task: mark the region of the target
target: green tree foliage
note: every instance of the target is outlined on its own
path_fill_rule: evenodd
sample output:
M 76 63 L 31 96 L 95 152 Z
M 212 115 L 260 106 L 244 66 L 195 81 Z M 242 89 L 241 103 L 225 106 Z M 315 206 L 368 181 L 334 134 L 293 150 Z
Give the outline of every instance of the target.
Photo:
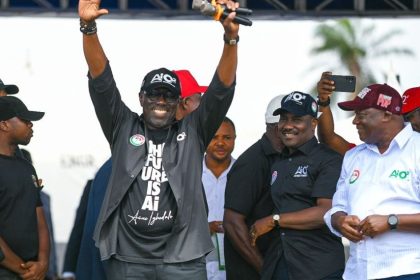
M 353 21 L 346 19 L 341 19 L 331 23 L 324 23 L 319 25 L 315 30 L 315 35 L 319 43 L 310 50 L 313 55 L 328 54 L 335 56 L 341 64 L 339 68 L 347 70 L 351 75 L 356 76 L 357 81 L 356 90 L 356 94 L 360 89 L 369 84 L 376 83 L 375 76 L 372 69 L 379 70 L 369 66 L 368 61 L 372 58 L 376 58 L 394 55 L 414 56 L 413 52 L 410 48 L 395 46 L 397 47 L 390 46 L 390 40 L 402 34 L 402 31 L 396 29 L 390 30 L 384 34 L 377 34 L 374 24 L 363 24 L 359 20 Z M 324 70 L 331 70 L 335 68 L 327 63 L 322 66 L 327 65 L 332 68 Z

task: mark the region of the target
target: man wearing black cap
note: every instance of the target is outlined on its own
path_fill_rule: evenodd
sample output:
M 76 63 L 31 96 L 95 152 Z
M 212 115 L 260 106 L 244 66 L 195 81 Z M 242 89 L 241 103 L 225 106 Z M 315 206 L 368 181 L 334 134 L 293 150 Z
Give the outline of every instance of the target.
M 15 85 L 12 84 L 8 85 L 4 84 L 2 80 L 0 78 L 0 96 L 4 96 L 18 93 L 19 92 L 19 88 Z
M 235 84 L 237 61 L 237 47 L 239 26 L 232 21 L 236 13 L 232 13 L 222 22 L 224 29 L 224 46 L 222 56 L 213 79 L 197 110 L 180 121 L 176 121 L 175 114 L 180 96 L 180 84 L 179 79 L 174 72 L 164 68 L 151 71 L 144 77 L 140 90 L 139 99 L 144 113 L 140 116 L 131 111 L 122 101 L 114 80 L 109 63 L 98 38 L 95 19 L 109 12 L 100 8 L 100 0 L 79 0 L 80 29 L 83 34 L 83 49 L 89 69 L 89 89 L 94 106 L 103 131 L 110 145 L 112 154 L 112 172 L 94 234 L 96 245 L 100 250 L 102 260 L 106 260 L 105 268 L 108 279 L 124 279 L 134 275 L 139 279 L 206 279 L 205 255 L 213 249 L 208 228 L 205 198 L 201 182 L 202 166 L 204 151 L 222 122 L 232 101 Z M 236 2 L 218 0 L 219 4 L 226 4 L 228 8 L 233 10 L 239 6 Z
M 250 236 L 254 244 L 258 237 L 276 228 L 280 229 L 279 239 L 265 255 L 262 273 L 262 279 L 341 279 L 344 266 L 344 249 L 340 239 L 333 235 L 328 229 L 323 220 L 323 216 L 331 207 L 331 200 L 336 188 L 336 183 L 339 177 L 342 159 L 340 155 L 324 145 L 319 143 L 314 135 L 317 122 L 317 102 L 308 94 L 297 92 L 293 92 L 283 98 L 278 109 L 274 111 L 273 115 L 280 115 L 278 127 L 280 137 L 285 146 L 282 152 L 276 159 L 271 168 L 271 193 L 275 208 L 273 214 L 255 222 L 250 231 Z
M 3 95 L 0 99 L 0 194 L 0 210 L 0 246 L 4 256 L 0 263 L 0 279 L 44 279 L 48 268 L 49 248 L 49 234 L 40 197 L 41 186 L 33 166 L 27 161 L 20 157 L 15 155 L 15 151 L 18 145 L 27 145 L 33 136 L 32 121 L 40 120 L 43 116 L 44 112 L 29 111 L 22 101 L 15 97 Z

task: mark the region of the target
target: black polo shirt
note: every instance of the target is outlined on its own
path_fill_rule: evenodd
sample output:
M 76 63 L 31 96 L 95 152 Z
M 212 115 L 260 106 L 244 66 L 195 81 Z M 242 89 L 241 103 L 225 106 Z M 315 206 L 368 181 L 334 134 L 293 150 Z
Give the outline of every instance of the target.
M 286 148 L 276 159 L 272 167 L 272 183 L 271 192 L 276 212 L 282 214 L 301 210 L 316 206 L 318 198 L 332 199 L 341 170 L 342 156 L 326 146 L 318 143 L 317 139 L 314 137 L 291 154 Z M 321 279 L 339 270 L 344 268 L 344 250 L 341 240 L 330 232 L 326 225 L 319 229 L 309 230 L 300 230 L 280 228 L 280 235 L 281 239 L 271 259 L 265 259 L 269 263 L 275 259 L 274 265 L 283 252 L 288 268 L 290 279 Z
M 225 208 L 229 209 L 246 216 L 246 223 L 249 227 L 257 220 L 272 214 L 274 209 L 274 205 L 271 198 L 270 188 L 271 174 L 271 164 L 278 153 L 272 146 L 267 136 L 264 134 L 260 140 L 255 143 L 244 152 L 239 157 L 233 165 L 228 175 L 227 183 L 225 193 Z M 227 279 L 232 280 L 246 280 L 260 279 L 259 273 L 249 264 L 248 264 L 234 248 L 232 243 L 225 234 L 224 248 Z M 257 241 L 257 245 L 261 253 L 264 255 L 269 246 L 271 241 L 277 232 L 274 231 L 262 236 Z
M 25 261 L 33 261 L 37 259 L 38 253 L 38 223 L 37 219 L 36 208 L 42 206 L 39 193 L 41 189 L 38 184 L 38 178 L 32 165 L 26 160 L 17 156 L 10 156 L 0 155 L 0 235 L 12 250 L 15 253 Z

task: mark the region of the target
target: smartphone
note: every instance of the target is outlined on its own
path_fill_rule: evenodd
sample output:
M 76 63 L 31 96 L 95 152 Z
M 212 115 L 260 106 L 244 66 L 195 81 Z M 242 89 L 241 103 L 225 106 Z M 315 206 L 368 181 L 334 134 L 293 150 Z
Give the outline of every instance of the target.
M 333 75 L 332 75 L 330 76 L 330 80 L 334 81 L 335 91 L 344 92 L 353 92 L 355 91 L 356 81 L 356 77 L 354 76 Z

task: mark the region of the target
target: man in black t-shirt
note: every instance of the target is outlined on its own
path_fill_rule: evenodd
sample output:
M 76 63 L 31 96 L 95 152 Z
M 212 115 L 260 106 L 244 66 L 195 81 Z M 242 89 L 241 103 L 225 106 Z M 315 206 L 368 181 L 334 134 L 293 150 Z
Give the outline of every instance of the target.
M 337 153 L 326 146 L 318 143 L 314 135 L 317 122 L 317 116 L 318 110 L 316 101 L 308 94 L 297 92 L 293 92 L 283 98 L 279 107 L 273 114 L 280 115 L 278 130 L 281 139 L 285 146 L 281 154 L 276 157 L 271 169 L 271 195 L 275 206 L 273 214 L 259 220 L 255 222 L 250 231 L 250 236 L 254 245 L 258 237 L 276 228 L 279 230 L 280 240 L 266 253 L 262 274 L 262 279 L 275 279 L 286 280 L 303 279 L 307 280 L 330 279 L 341 279 L 344 267 L 344 249 L 340 239 L 332 234 L 323 221 L 323 216 L 331 207 L 332 199 L 341 170 L 342 157 Z
M 260 274 L 263 262 L 263 257 L 271 242 L 275 236 L 275 231 L 265 235 L 258 240 L 258 246 L 254 247 L 251 245 L 248 233 L 251 225 L 258 219 L 264 217 L 273 213 L 274 206 L 272 201 L 270 192 L 271 170 L 271 164 L 274 160 L 274 156 L 282 150 L 283 146 L 276 132 L 276 128 L 279 118 L 278 116 L 273 116 L 274 109 L 277 109 L 284 95 L 278 95 L 269 102 L 265 115 L 266 131 L 260 139 L 243 153 L 234 164 L 228 175 L 228 179 L 225 194 L 225 209 L 223 223 L 225 231 L 225 241 L 224 246 L 226 269 L 226 278 L 229 280 L 255 280 L 260 279 Z
M 41 187 L 34 168 L 27 160 L 14 154 L 18 145 L 28 145 L 33 134 L 32 121 L 40 120 L 43 116 L 44 112 L 29 111 L 20 99 L 10 96 L 2 96 L 0 100 L 0 207 L 0 245 L 4 258 L 0 263 L 0 279 L 44 279 L 48 268 L 49 256 L 49 233 L 39 194 Z

